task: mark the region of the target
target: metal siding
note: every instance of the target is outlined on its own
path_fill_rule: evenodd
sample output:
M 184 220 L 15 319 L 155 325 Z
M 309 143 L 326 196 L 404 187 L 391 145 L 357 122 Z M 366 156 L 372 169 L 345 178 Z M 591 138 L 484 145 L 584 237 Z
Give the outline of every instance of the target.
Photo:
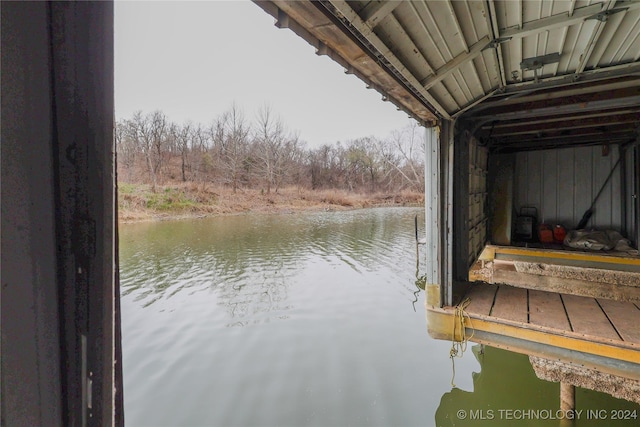
M 522 184 L 525 183 L 527 174 L 526 170 L 527 166 L 526 157 L 526 153 L 522 153 L 524 154 L 517 155 L 515 159 L 515 171 L 519 171 L 514 176 L 514 197 L 513 197 L 515 209 L 518 213 L 521 206 L 526 205 L 528 199 L 527 188 L 529 188 Z
M 633 218 L 634 216 L 634 200 L 633 195 L 635 194 L 634 189 L 634 169 L 637 170 L 638 166 L 634 164 L 634 147 L 629 147 L 625 152 L 625 156 L 624 160 L 626 168 L 625 180 L 627 184 L 626 189 L 626 194 L 624 195 L 626 202 L 625 214 L 627 227 L 629 232 L 628 237 L 634 240 L 634 231 L 635 231 Z
M 544 214 L 542 211 L 542 181 L 543 173 L 542 152 L 538 151 L 533 151 L 529 153 L 528 160 L 529 164 L 527 168 L 528 170 L 527 182 L 528 188 L 528 194 L 530 205 L 536 207 L 539 220 Z
M 557 191 L 554 193 L 557 201 L 557 207 L 556 218 L 559 223 L 567 227 L 574 223 L 575 207 L 573 197 L 573 179 L 575 172 L 575 150 L 567 149 L 557 150 L 556 166 L 558 173 Z
M 580 221 L 584 213 L 589 208 L 593 196 L 592 183 L 592 167 L 593 163 L 591 157 L 591 147 L 586 147 L 577 150 L 574 156 L 574 171 L 573 192 L 572 197 L 574 201 L 574 221 L 568 227 L 575 227 Z
M 476 261 L 483 248 L 487 238 L 487 227 L 488 219 L 486 211 L 487 191 L 487 166 L 488 150 L 486 147 L 478 145 L 478 141 L 474 137 L 468 139 L 468 188 L 467 192 L 468 196 L 468 254 L 469 265 Z
M 558 192 L 555 191 L 555 188 L 558 183 L 558 151 L 546 151 L 542 154 L 543 160 L 544 171 L 542 175 L 543 184 L 542 185 L 542 202 L 541 211 L 545 214 L 541 217 L 541 221 L 545 221 L 549 218 L 558 218 L 557 199 Z
M 633 234 L 635 237 L 636 248 L 640 248 L 640 145 L 637 143 L 640 142 L 640 138 L 636 140 L 636 144 L 634 150 L 634 157 L 632 169 L 633 169 L 635 175 L 633 180 L 634 184 L 633 186 L 634 190 L 633 194 L 634 198 L 634 208 L 632 215 L 634 225 L 633 230 L 634 228 Z
M 524 206 L 535 206 L 538 210 L 538 220 L 553 224 L 559 223 L 571 228 L 576 226 L 602 187 L 608 175 L 618 159 L 619 154 L 617 146 L 612 146 L 608 156 L 602 156 L 602 146 L 571 148 L 516 153 L 514 208 L 518 211 Z M 594 207 L 594 213 L 587 227 L 621 230 L 622 224 L 622 205 L 620 199 L 621 185 L 619 173 L 614 172 Z M 631 215 L 630 207 L 627 207 L 627 215 Z
M 426 265 L 426 286 L 439 288 L 437 300 L 427 300 L 430 305 L 441 306 L 443 301 L 443 272 L 441 260 L 443 259 L 443 244 L 442 240 L 443 222 L 444 217 L 442 207 L 442 176 L 440 168 L 440 141 L 437 128 L 431 128 L 425 129 L 425 201 Z

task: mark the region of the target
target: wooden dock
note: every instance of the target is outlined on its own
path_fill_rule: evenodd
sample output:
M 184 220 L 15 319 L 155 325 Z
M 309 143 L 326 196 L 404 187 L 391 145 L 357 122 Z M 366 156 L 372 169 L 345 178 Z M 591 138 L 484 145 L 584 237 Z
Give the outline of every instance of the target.
M 609 300 L 513 287 L 505 285 L 485 284 L 473 284 L 465 296 L 470 302 L 466 310 L 471 317 L 487 320 L 498 319 L 527 325 L 532 328 L 548 328 L 561 331 L 568 336 L 588 337 L 596 341 L 614 342 L 640 350 L 640 308 L 638 303 Z
M 640 303 L 589 297 L 485 283 L 472 283 L 460 301 L 468 300 L 465 312 L 466 337 L 471 341 L 549 359 L 569 361 L 591 369 L 633 379 L 640 380 Z M 430 333 L 434 336 L 451 335 L 455 314 L 455 307 L 427 307 Z

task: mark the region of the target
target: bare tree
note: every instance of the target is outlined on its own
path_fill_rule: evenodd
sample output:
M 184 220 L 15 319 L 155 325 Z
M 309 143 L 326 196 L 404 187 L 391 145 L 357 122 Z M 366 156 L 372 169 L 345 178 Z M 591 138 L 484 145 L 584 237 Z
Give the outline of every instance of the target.
M 210 139 L 207 133 L 201 124 L 199 123 L 191 128 L 191 148 L 189 152 L 191 158 L 190 163 L 192 166 L 192 176 L 195 181 L 202 180 L 205 176 L 212 161 L 208 153 Z
M 308 150 L 297 135 L 288 131 L 280 118 L 276 117 L 270 107 L 264 106 L 258 113 L 255 127 L 248 123 L 241 109 L 234 104 L 208 127 L 188 122 L 181 125 L 171 123 L 162 111 L 144 114 L 138 110 L 130 119 L 117 121 L 114 136 L 120 167 L 128 179 L 139 177 L 151 184 L 153 192 L 161 179 L 179 177 L 183 181 L 218 182 L 230 186 L 235 193 L 242 184 L 253 188 L 260 185 L 268 194 L 290 184 L 309 186 L 313 189 L 326 188 L 339 188 L 354 191 L 399 191 L 406 188 L 418 191 L 424 191 L 424 146 L 420 127 L 416 124 L 397 131 L 384 140 L 373 137 L 360 138 L 343 145 L 339 142 Z
M 417 123 L 412 123 L 406 127 L 393 133 L 389 142 L 393 152 L 398 153 L 402 161 L 396 162 L 389 162 L 389 165 L 396 169 L 401 176 L 414 188 L 418 191 L 424 192 L 424 160 L 425 152 L 424 139 Z
M 163 112 L 157 110 L 150 114 L 149 120 L 151 124 L 151 132 L 153 152 L 152 161 L 153 170 L 156 177 L 161 173 L 161 169 L 164 163 L 164 153 L 167 148 L 169 132 L 169 125 L 166 116 Z
M 114 137 L 117 155 L 118 165 L 123 167 L 126 171 L 127 181 L 131 180 L 134 167 L 137 155 L 138 148 L 133 138 L 132 139 L 128 128 L 129 122 L 125 120 L 118 120 L 115 124 L 114 133 Z
M 129 133 L 129 137 L 134 141 L 136 146 L 141 150 L 145 158 L 145 161 L 152 187 L 152 191 L 155 192 L 157 183 L 156 171 L 153 158 L 154 154 L 152 144 L 153 138 L 151 128 L 151 123 L 147 116 L 143 116 L 142 111 L 136 111 L 131 119 L 128 123 L 127 129 Z
M 266 193 L 270 194 L 272 185 L 276 185 L 277 190 L 277 175 L 281 172 L 280 167 L 282 162 L 281 158 L 286 139 L 284 125 L 280 119 L 274 117 L 272 110 L 269 106 L 265 105 L 260 109 L 258 116 L 258 122 L 255 140 L 260 161 L 260 168 L 262 177 L 266 185 Z
M 380 173 L 381 161 L 379 157 L 375 138 L 370 137 L 360 138 L 350 142 L 347 150 L 351 177 L 359 178 L 361 185 L 366 185 L 366 181 L 369 181 L 369 188 L 371 192 L 375 192 L 378 178 Z
M 235 104 L 219 118 L 211 129 L 212 138 L 220 156 L 220 163 L 222 168 L 225 172 L 225 180 L 231 184 L 234 193 L 237 191 L 244 163 L 248 149 L 249 141 L 250 128 L 245 119 L 243 112 Z
M 188 154 L 190 142 L 192 135 L 193 124 L 189 121 L 180 126 L 173 123 L 170 126 L 170 133 L 172 137 L 171 139 L 174 140 L 181 159 L 181 178 L 183 182 L 186 182 L 186 171 L 188 164 Z

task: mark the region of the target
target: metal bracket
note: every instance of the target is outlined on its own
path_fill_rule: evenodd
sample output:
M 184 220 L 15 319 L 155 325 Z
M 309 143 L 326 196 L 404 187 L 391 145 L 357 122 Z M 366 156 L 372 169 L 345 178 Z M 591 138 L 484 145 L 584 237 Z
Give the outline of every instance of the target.
M 529 58 L 525 58 L 520 64 L 521 70 L 536 70 L 541 68 L 545 65 L 560 62 L 560 53 L 554 53 L 550 54 Z
M 501 44 L 506 42 L 512 39 L 512 37 L 501 37 L 503 38 L 498 38 L 491 40 L 483 50 L 486 49 L 492 48 L 496 48 Z
M 608 17 L 617 13 L 624 11 L 625 11 L 629 8 L 619 8 L 617 9 L 607 10 L 586 18 L 585 20 L 597 20 L 601 22 L 606 22 L 608 19 Z

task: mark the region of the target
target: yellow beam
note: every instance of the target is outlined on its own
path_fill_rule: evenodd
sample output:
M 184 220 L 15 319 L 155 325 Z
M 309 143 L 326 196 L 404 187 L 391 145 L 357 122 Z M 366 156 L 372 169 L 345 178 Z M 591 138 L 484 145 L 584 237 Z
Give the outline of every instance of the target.
M 495 259 L 498 254 L 512 255 L 528 257 L 537 257 L 559 259 L 590 262 L 640 266 L 640 258 L 636 257 L 635 258 L 578 252 L 568 251 L 557 251 L 541 249 L 510 247 L 493 246 L 487 245 L 482 254 L 480 259 L 487 260 Z
M 640 350 L 626 348 L 594 341 L 587 338 L 582 339 L 540 331 L 473 318 L 471 320 L 471 328 L 466 321 L 466 325 L 470 328 L 466 336 L 470 336 L 472 330 L 478 330 L 548 345 L 589 354 L 635 363 L 640 363 Z
M 469 324 L 469 319 L 465 319 L 466 337 L 472 336 L 473 331 L 482 331 L 504 336 L 510 337 L 569 350 L 640 364 L 640 348 L 636 349 L 617 345 L 613 342 L 609 343 L 594 341 L 588 337 L 582 338 L 573 337 L 545 330 L 532 329 L 530 325 L 526 328 L 521 326 L 511 325 L 499 322 L 481 319 L 472 316 Z M 452 340 L 453 320 L 453 312 L 443 309 L 427 308 L 427 321 L 429 334 L 436 339 Z

